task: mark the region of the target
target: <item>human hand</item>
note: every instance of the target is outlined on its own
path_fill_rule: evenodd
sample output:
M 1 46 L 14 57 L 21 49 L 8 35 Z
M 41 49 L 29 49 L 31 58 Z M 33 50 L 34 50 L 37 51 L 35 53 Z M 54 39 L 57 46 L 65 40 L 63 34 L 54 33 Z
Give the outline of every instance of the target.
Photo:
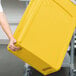
M 13 39 L 10 39 L 9 47 L 12 51 L 16 51 L 21 49 L 21 47 L 18 47 L 14 45 L 16 43 L 16 39 L 12 38 Z

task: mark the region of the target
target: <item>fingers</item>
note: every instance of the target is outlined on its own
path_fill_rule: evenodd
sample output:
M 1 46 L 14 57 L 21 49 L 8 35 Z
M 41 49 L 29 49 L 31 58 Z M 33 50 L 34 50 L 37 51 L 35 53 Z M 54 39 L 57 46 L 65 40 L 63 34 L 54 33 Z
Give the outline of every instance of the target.
M 13 38 L 10 40 L 9 47 L 12 51 L 20 50 L 21 48 L 14 45 L 16 43 L 16 39 Z
M 15 51 L 20 49 L 20 47 L 17 47 L 13 44 L 12 44 L 8 47 L 13 51 Z

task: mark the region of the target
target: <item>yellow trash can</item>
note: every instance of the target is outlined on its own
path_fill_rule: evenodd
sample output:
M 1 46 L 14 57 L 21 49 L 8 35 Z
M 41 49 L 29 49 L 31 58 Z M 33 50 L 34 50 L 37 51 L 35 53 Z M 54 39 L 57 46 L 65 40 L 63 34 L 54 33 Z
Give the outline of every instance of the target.
M 29 3 L 28 7 L 27 7 L 21 20 L 14 34 L 13 35 L 14 37 L 17 41 L 16 45 L 22 47 L 22 49 L 17 51 L 13 51 L 9 48 L 9 44 L 8 43 L 7 49 L 16 56 L 23 60 L 23 61 L 27 63 L 33 67 L 44 75 L 47 75 L 57 71 L 60 69 L 64 59 L 65 55 L 67 51 L 68 46 L 72 37 L 75 27 L 75 23 L 76 5 L 74 4 L 69 0 L 31 0 Z

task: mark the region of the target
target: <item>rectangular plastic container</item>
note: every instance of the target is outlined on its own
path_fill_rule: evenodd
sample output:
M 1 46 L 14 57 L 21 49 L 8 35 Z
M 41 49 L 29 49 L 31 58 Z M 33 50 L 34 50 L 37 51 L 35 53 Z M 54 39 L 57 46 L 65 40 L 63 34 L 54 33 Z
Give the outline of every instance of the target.
M 75 5 L 69 0 L 31 0 L 28 5 L 19 24 L 16 29 L 16 30 L 13 35 L 14 37 L 17 41 L 16 46 L 21 46 L 22 48 L 23 49 L 13 52 L 9 47 L 9 43 L 7 47 L 8 51 L 9 51 L 16 56 L 21 59 L 25 62 L 27 63 L 40 72 L 44 75 L 47 75 L 57 71 L 61 68 L 64 58 L 68 48 L 68 46 L 72 37 L 75 27 L 75 16 L 76 12 L 75 11 L 76 5 Z

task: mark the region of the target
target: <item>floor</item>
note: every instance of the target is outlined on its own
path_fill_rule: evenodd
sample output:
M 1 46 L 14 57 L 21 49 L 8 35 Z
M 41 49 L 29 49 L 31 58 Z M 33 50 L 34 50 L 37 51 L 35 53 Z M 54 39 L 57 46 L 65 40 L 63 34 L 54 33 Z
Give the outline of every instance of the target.
M 52 74 L 46 75 L 49 76 L 69 76 L 69 68 L 68 67 L 66 68 L 61 68 L 59 71 Z M 29 73 L 28 76 L 45 76 L 43 75 L 37 71 L 33 69 L 32 68 L 32 73 Z M 23 75 L 26 76 L 28 75 Z
M 0 45 L 0 76 L 23 76 L 24 68 L 24 62 L 19 59 L 6 50 L 6 45 Z

